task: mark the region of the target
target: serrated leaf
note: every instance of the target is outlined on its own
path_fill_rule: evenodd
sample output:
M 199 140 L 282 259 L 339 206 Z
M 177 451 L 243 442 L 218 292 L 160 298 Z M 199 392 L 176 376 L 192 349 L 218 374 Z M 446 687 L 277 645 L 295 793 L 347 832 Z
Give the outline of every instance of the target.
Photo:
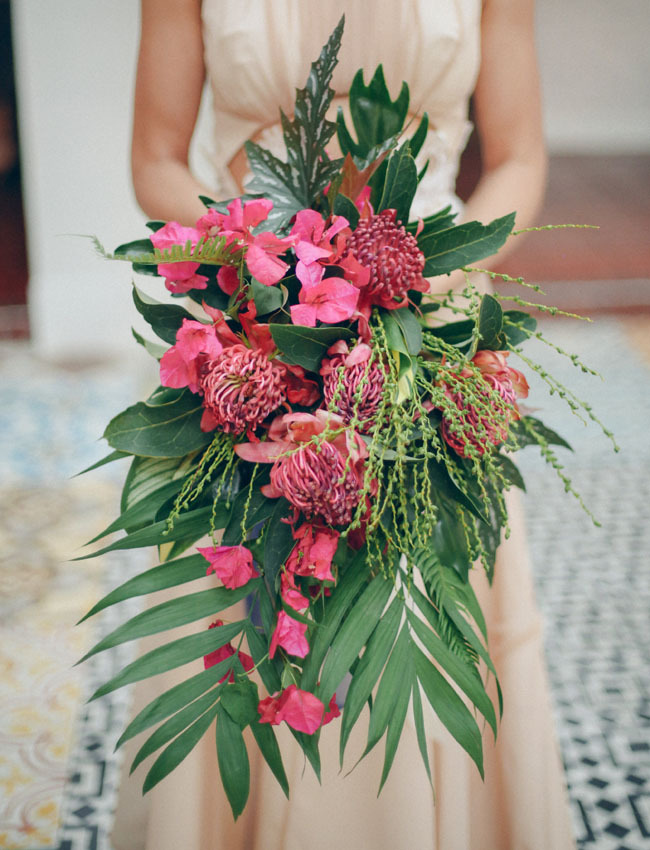
M 115 676 L 94 692 L 90 699 L 92 701 L 106 694 L 132 683 L 170 670 L 210 653 L 231 640 L 240 633 L 244 625 L 243 621 L 230 624 L 217 629 L 205 630 L 200 633 L 183 637 L 152 650 L 128 665 Z M 218 637 L 214 634 L 218 631 Z
M 510 424 L 510 434 L 516 437 L 518 447 L 522 448 L 528 445 L 538 445 L 534 437 L 526 431 L 525 422 L 531 430 L 549 444 L 561 446 L 573 451 L 572 446 L 553 430 L 549 428 L 537 418 L 530 416 L 526 416 L 521 419 Z
M 514 227 L 515 213 L 511 213 L 485 225 L 475 221 L 456 226 L 418 239 L 418 244 L 426 259 L 423 275 L 427 277 L 446 274 L 494 254 L 502 247 Z
M 217 756 L 222 783 L 231 807 L 235 821 L 244 809 L 248 798 L 250 785 L 250 769 L 248 755 L 240 727 L 232 719 L 224 709 L 219 709 L 217 716 L 216 740 Z
M 172 345 L 176 344 L 176 333 L 182 325 L 184 319 L 196 321 L 195 317 L 182 307 L 174 304 L 165 304 L 157 301 L 133 285 L 132 296 L 137 310 L 150 325 L 153 331 L 164 341 Z
M 350 152 L 359 157 L 365 158 L 376 145 L 400 133 L 407 115 L 410 96 L 407 84 L 403 83 L 397 99 L 392 101 L 386 84 L 382 65 L 378 65 L 369 83 L 365 85 L 361 68 L 356 72 L 349 90 L 349 99 L 350 113 L 358 142 L 354 142 L 346 126 L 342 112 L 338 113 L 337 122 L 340 147 L 344 154 Z
M 102 610 L 127 599 L 147 594 L 195 580 L 205 576 L 206 572 L 206 560 L 202 555 L 198 554 L 174 561 L 167 561 L 163 564 L 152 568 L 130 579 L 109 593 L 93 606 L 90 611 L 78 622 L 82 622 Z
M 207 711 L 182 733 L 161 753 L 152 766 L 145 779 L 143 786 L 143 794 L 150 790 L 176 768 L 186 757 L 197 744 L 206 732 L 216 716 L 218 708 L 218 704 Z
M 240 601 L 254 589 L 255 579 L 243 586 L 232 590 L 224 587 L 211 588 L 168 600 L 141 612 L 108 634 L 83 656 L 81 662 L 100 652 L 129 641 L 172 629 L 216 614 Z M 217 628 L 212 630 L 216 639 L 218 632 Z
M 201 399 L 196 395 L 186 390 L 170 403 L 153 406 L 140 402 L 134 405 L 112 419 L 105 431 L 103 436 L 113 448 L 141 456 L 167 458 L 178 458 L 203 447 L 211 441 L 212 435 L 201 430 L 200 423 L 203 410 Z
M 355 335 L 350 329 L 342 327 L 330 327 L 326 326 L 314 328 L 298 325 L 270 324 L 271 334 L 281 353 L 280 359 L 287 364 L 299 365 L 312 372 L 318 372 L 322 358 L 332 344 L 340 339 L 347 340 L 353 339 Z

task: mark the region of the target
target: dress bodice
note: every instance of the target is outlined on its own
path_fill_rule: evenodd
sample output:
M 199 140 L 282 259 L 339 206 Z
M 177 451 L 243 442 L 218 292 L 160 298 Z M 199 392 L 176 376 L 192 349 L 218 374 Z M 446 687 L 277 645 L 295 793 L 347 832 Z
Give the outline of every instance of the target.
M 316 3 L 294 0 L 203 0 L 202 9 L 206 72 L 212 92 L 215 124 L 214 159 L 218 189 L 227 195 L 237 194 L 226 165 L 247 139 L 257 136 L 262 144 L 282 156 L 281 135 L 277 124 L 279 107 L 291 114 L 296 87 L 304 85 L 310 66 L 343 12 L 346 26 L 332 84 L 339 95 L 346 95 L 357 68 L 364 68 L 366 82 L 381 62 L 392 97 L 397 96 L 403 80 L 409 83 L 411 112 L 428 112 L 431 128 L 420 157 L 430 160 L 429 168 L 418 194 L 416 214 L 431 212 L 437 207 L 455 201 L 454 186 L 459 157 L 466 142 L 470 126 L 467 120 L 468 101 L 474 87 L 480 59 L 480 26 L 481 0 L 326 0 Z

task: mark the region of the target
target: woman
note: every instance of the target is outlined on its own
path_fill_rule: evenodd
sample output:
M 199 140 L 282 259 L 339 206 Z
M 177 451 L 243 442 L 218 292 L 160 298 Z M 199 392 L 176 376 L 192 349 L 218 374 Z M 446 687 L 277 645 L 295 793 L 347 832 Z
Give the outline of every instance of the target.
M 410 84 L 412 108 L 428 112 L 433 127 L 424 150 L 432 162 L 421 187 L 418 213 L 432 212 L 449 203 L 461 208 L 453 190 L 458 158 L 467 137 L 467 103 L 473 90 L 484 171 L 461 216 L 487 222 L 516 208 L 519 228 L 531 223 L 542 198 L 546 167 L 533 36 L 533 0 L 452 0 L 331 0 L 319 3 L 294 0 L 143 0 L 141 46 L 136 90 L 133 144 L 133 180 L 138 201 L 148 216 L 192 224 L 204 212 L 198 194 L 231 198 L 240 189 L 247 169 L 241 145 L 249 137 L 273 148 L 278 144 L 277 109 L 291 110 L 295 87 L 304 84 L 308 69 L 343 11 L 347 22 L 333 87 L 344 94 L 358 66 L 370 72 L 382 61 L 390 90 L 396 93 L 403 78 Z M 142 801 L 138 783 L 124 782 L 114 836 L 115 850 L 182 848 L 186 850 L 286 850 L 332 848 L 479 850 L 567 850 L 573 846 L 561 769 L 555 748 L 541 648 L 539 621 L 533 599 L 518 503 L 510 505 L 512 534 L 499 551 L 494 586 L 491 590 L 479 570 L 473 582 L 487 616 L 491 650 L 504 690 L 505 712 L 496 748 L 485 734 L 486 784 L 460 748 L 431 718 L 430 754 L 434 768 L 435 798 L 419 762 L 413 730 L 407 726 L 393 770 L 380 799 L 376 799 L 382 755 L 378 747 L 347 779 L 337 775 L 337 731 L 335 723 L 323 729 L 324 781 L 321 789 L 286 734 L 282 740 L 292 799 L 288 803 L 264 765 L 254 764 L 251 798 L 245 813 L 234 826 L 218 780 L 213 738 L 208 735 L 181 767 Z M 187 156 L 206 74 L 214 94 L 217 187 L 202 187 L 188 170 Z M 462 274 L 430 282 L 433 294 L 464 284 Z M 360 729 L 357 744 L 364 747 Z

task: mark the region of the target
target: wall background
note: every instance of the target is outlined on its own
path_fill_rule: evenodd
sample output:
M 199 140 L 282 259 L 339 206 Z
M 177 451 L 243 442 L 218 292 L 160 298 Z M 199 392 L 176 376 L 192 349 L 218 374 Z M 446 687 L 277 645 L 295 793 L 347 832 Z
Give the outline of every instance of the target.
M 112 0 L 110 5 L 77 0 L 17 0 L 12 5 L 21 150 L 30 272 L 29 305 L 33 344 L 40 355 L 55 358 L 120 356 L 138 358 L 129 330 L 134 314 L 130 301 L 130 267 L 96 258 L 88 241 L 72 235 L 95 233 L 109 249 L 143 232 L 143 217 L 132 198 L 128 162 L 131 109 L 138 35 L 137 0 Z M 538 38 L 548 140 L 551 152 L 650 153 L 650 53 L 646 47 L 650 14 L 647 0 L 537 0 Z M 210 138 L 209 121 L 203 116 L 197 135 L 194 157 L 203 178 L 210 181 L 205 162 Z

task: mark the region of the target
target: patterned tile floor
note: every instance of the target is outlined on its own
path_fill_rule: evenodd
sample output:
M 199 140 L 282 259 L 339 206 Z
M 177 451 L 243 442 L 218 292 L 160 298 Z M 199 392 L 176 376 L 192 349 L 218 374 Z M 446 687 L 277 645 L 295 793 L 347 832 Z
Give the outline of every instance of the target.
M 565 451 L 562 462 L 602 527 L 597 529 L 576 503 L 568 501 L 555 474 L 527 449 L 519 460 L 528 482 L 527 511 L 539 601 L 545 615 L 547 655 L 577 837 L 582 850 L 641 850 L 650 846 L 650 636 L 648 628 L 650 609 L 650 443 L 646 435 L 650 415 L 649 322 L 605 320 L 590 328 L 560 321 L 544 328 L 558 346 L 575 351 L 605 376 L 605 382 L 581 373 L 535 343 L 527 351 L 593 403 L 594 410 L 616 433 L 623 451 L 616 456 L 596 428 L 584 426 L 541 392 L 538 379 L 532 381 L 531 405 L 579 449 L 574 457 Z M 118 691 L 113 697 L 85 706 L 81 697 L 130 659 L 131 647 L 102 656 L 70 675 L 69 665 L 86 644 L 114 625 L 111 612 L 91 632 L 69 628 L 101 586 L 114 586 L 143 564 L 132 556 L 116 555 L 97 562 L 62 563 L 111 513 L 121 472 L 118 463 L 89 479 L 67 480 L 80 468 L 102 456 L 103 448 L 95 442 L 109 417 L 140 394 L 134 379 L 124 379 L 124 370 L 97 367 L 76 372 L 36 362 L 22 342 L 0 347 L 0 444 L 6 450 L 0 464 L 3 486 L 0 509 L 3 520 L 3 576 L 9 578 L 0 594 L 0 661 L 6 670 L 23 663 L 25 648 L 51 643 L 59 649 L 60 670 L 49 684 L 52 692 L 66 694 L 59 723 L 52 721 L 48 762 L 52 782 L 48 789 L 29 787 L 22 796 L 1 791 L 12 751 L 6 742 L 14 720 L 0 709 L 0 847 L 28 850 L 109 850 L 108 836 L 115 799 L 118 763 L 111 749 L 128 711 L 128 694 Z M 22 669 L 23 689 L 0 689 L 0 706 L 21 701 L 20 712 L 40 689 Z M 45 729 L 39 717 L 31 717 L 23 731 L 37 738 Z M 26 520 L 36 516 L 36 529 Z

